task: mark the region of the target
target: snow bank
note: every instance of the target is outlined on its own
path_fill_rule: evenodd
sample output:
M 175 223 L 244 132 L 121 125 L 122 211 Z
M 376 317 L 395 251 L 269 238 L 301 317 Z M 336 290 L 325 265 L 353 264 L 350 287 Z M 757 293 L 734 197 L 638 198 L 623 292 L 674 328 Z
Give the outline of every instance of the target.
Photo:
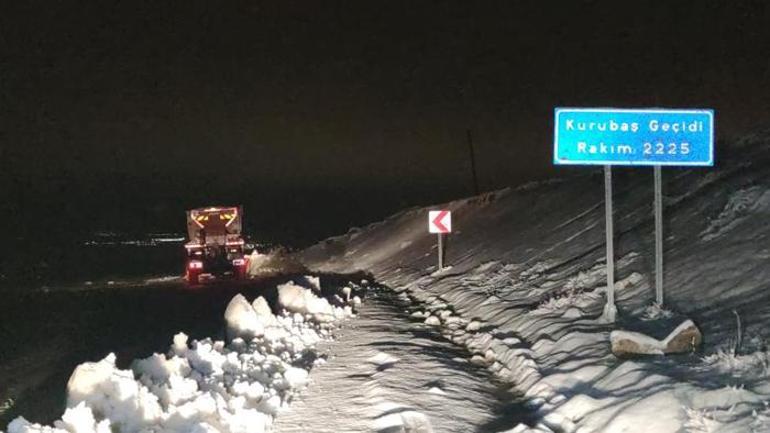
M 252 275 L 256 275 L 260 274 L 265 266 L 268 262 L 270 257 L 266 254 L 260 254 L 256 249 L 248 256 L 247 269 L 247 274 Z
M 246 273 L 252 277 L 268 275 L 287 274 L 297 274 L 306 272 L 305 268 L 291 256 L 288 252 L 281 248 L 277 248 L 264 255 L 255 250 L 248 257 Z
M 134 361 L 128 370 L 118 369 L 114 353 L 99 361 L 81 364 L 74 371 L 67 385 L 67 408 L 61 419 L 48 426 L 30 423 L 20 416 L 8 425 L 8 433 L 54 433 L 205 432 L 258 433 L 268 431 L 275 417 L 309 381 L 309 369 L 313 366 L 307 355 L 328 335 L 334 321 L 351 316 L 350 308 L 333 307 L 324 299 L 319 298 L 310 290 L 288 283 L 279 287 L 283 305 L 287 311 L 275 316 L 264 298 L 258 298 L 251 304 L 240 293 L 231 300 L 224 315 L 231 338 L 230 343 L 208 339 L 189 342 L 187 336 L 182 333 L 175 335 L 169 352 Z

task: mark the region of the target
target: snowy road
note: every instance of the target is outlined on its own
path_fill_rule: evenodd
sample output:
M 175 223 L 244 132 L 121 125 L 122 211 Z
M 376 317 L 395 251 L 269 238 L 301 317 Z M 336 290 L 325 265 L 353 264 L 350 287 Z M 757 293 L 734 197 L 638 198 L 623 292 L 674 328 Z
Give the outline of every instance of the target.
M 332 433 L 357 432 L 485 432 L 509 429 L 521 422 L 525 412 L 494 380 L 489 371 L 469 363 L 469 353 L 446 340 L 433 328 L 411 318 L 391 292 L 378 292 L 370 296 L 356 318 L 345 323 L 333 340 L 320 349 L 329 354 L 328 362 L 314 370 L 311 375 L 312 383 L 297 401 L 277 419 L 275 431 L 282 433 L 326 432 Z

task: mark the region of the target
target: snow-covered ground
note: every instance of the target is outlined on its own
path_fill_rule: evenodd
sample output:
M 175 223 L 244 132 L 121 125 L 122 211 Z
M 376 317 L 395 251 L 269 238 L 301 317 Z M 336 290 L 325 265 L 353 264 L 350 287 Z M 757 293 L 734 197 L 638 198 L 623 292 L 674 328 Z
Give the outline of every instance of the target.
M 354 321 L 349 321 L 337 332 L 334 340 L 323 344 L 323 351 L 330 353 L 327 362 L 313 371 L 311 384 L 295 403 L 277 419 L 274 431 L 280 433 L 324 433 L 403 432 L 421 433 L 489 431 L 498 426 L 503 418 L 520 420 L 526 411 L 518 405 L 515 396 L 505 395 L 489 372 L 469 362 L 469 353 L 445 339 L 432 327 L 412 318 L 404 310 L 405 302 L 388 293 L 369 293 L 366 303 Z
M 51 426 L 40 426 L 18 418 L 8 426 L 7 432 L 246 432 L 363 431 L 416 433 L 452 431 L 505 432 L 770 432 L 770 325 L 770 223 L 770 143 L 762 133 L 735 144 L 715 169 L 664 170 L 666 303 L 653 305 L 652 170 L 615 170 L 616 292 L 620 320 L 612 325 L 600 319 L 605 297 L 603 193 L 601 171 L 586 168 L 560 180 L 531 184 L 437 206 L 452 209 L 455 232 L 447 241 L 447 270 L 435 271 L 436 238 L 426 233 L 427 208 L 407 210 L 378 223 L 323 242 L 299 254 L 306 265 L 315 270 L 338 273 L 370 272 L 393 292 L 361 309 L 360 321 L 348 320 L 357 301 L 347 289 L 323 299 L 315 277 L 278 286 L 275 298 L 286 311 L 275 316 L 264 299 L 233 298 L 224 314 L 228 327 L 228 341 L 175 335 L 170 351 L 135 361 L 128 370 L 117 367 L 114 355 L 78 366 L 69 381 L 67 411 Z M 620 360 L 610 352 L 610 333 L 616 329 L 647 332 L 653 352 L 684 316 L 693 320 L 704 333 L 704 347 L 692 354 Z M 520 396 L 528 410 L 511 403 L 510 396 Z M 1 411 L 14 402 L 3 401 Z M 395 298 L 410 306 L 390 302 Z
M 340 322 L 353 315 L 352 304 L 360 303 L 360 299 L 350 296 L 352 290 L 343 288 L 331 303 L 321 296 L 320 280 L 314 277 L 304 277 L 301 285 L 290 282 L 277 286 L 278 300 L 283 312 L 275 316 L 264 297 L 259 297 L 251 302 L 241 295 L 234 296 L 224 313 L 229 339 L 225 341 L 206 339 L 191 341 L 183 332 L 175 335 L 169 352 L 133 361 L 129 370 L 116 367 L 116 356 L 112 353 L 100 361 L 83 363 L 74 370 L 67 386 L 67 410 L 51 427 L 28 422 L 21 416 L 7 426 L 8 433 L 45 433 L 172 432 L 261 432 L 269 430 L 274 418 L 309 381 L 309 371 L 319 360 L 316 348 L 319 342 L 331 338 L 331 332 Z
M 407 210 L 375 224 L 320 243 L 302 253 L 303 262 L 312 269 L 331 272 L 370 271 L 381 282 L 424 307 L 423 319 L 475 353 L 474 361 L 523 394 L 540 419 L 536 428 L 510 425 L 511 431 L 591 432 L 770 432 L 770 355 L 765 341 L 770 337 L 770 223 L 770 144 L 766 133 L 750 136 L 731 146 L 714 169 L 664 169 L 665 284 L 666 298 L 663 308 L 654 305 L 652 198 L 652 169 L 615 170 L 616 294 L 620 315 L 615 326 L 599 320 L 605 299 L 603 193 L 601 171 L 588 168 L 562 179 L 503 190 L 434 207 L 452 210 L 455 231 L 447 241 L 447 270 L 435 272 L 436 237 L 426 233 L 427 208 Z M 610 353 L 609 334 L 614 329 L 642 330 L 661 340 L 673 327 L 669 316 L 693 318 L 705 336 L 702 350 L 694 354 L 640 359 L 619 359 Z M 737 317 L 741 323 L 741 336 L 737 336 Z

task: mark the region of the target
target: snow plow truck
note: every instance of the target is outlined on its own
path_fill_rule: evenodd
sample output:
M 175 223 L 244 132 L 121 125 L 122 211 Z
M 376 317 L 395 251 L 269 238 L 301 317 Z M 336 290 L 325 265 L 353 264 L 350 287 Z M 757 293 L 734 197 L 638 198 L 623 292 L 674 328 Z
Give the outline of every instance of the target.
M 229 278 L 242 279 L 246 277 L 247 260 L 244 254 L 244 240 L 241 233 L 242 229 L 242 209 L 239 205 L 234 207 L 212 207 L 192 209 L 187 212 L 188 241 L 185 245 L 186 253 L 186 279 L 189 285 L 196 285 L 206 280 L 211 279 Z

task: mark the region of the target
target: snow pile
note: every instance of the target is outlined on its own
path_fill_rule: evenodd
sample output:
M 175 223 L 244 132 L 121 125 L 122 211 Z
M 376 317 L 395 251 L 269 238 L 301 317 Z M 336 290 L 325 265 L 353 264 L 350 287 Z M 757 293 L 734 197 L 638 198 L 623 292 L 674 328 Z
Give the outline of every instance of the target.
M 351 316 L 351 309 L 331 306 L 308 289 L 288 283 L 279 287 L 286 310 L 275 316 L 262 296 L 250 303 L 241 295 L 235 295 L 224 314 L 231 342 L 206 339 L 190 342 L 184 333 L 176 334 L 168 354 L 154 354 L 148 358 L 135 360 L 128 371 L 117 368 L 115 355 L 111 354 L 100 361 L 81 364 L 74 371 L 67 385 L 67 408 L 61 419 L 48 426 L 33 424 L 20 417 L 8 424 L 8 433 L 52 433 L 201 432 L 231 432 L 256 433 L 268 431 L 275 417 L 309 381 L 309 370 L 313 365 L 315 356 L 310 356 L 317 343 L 328 337 L 334 321 Z

